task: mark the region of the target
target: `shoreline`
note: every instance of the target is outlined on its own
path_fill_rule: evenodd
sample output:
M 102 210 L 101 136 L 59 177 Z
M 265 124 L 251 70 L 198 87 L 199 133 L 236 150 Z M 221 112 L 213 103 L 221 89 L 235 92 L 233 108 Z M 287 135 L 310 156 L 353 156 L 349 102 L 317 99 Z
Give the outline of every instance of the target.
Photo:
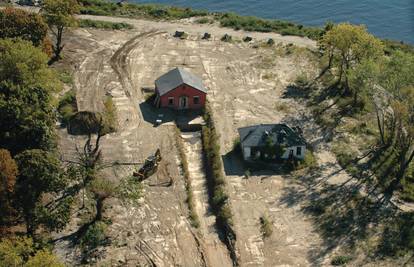
M 189 21 L 180 21 L 176 22 L 172 21 L 157 21 L 146 19 L 140 19 L 119 17 L 87 15 L 79 15 L 78 18 L 83 19 L 87 19 L 118 23 L 122 22 L 130 24 L 136 28 L 142 28 L 148 26 L 148 23 L 151 22 L 151 29 L 168 31 L 169 33 L 173 33 L 178 30 L 191 34 L 197 35 L 201 38 L 205 32 L 211 33 L 212 37 L 221 38 L 225 33 L 235 37 L 242 38 L 246 36 L 249 36 L 257 40 L 265 40 L 272 38 L 276 43 L 279 42 L 286 44 L 292 43 L 298 46 L 310 48 L 316 48 L 317 42 L 306 37 L 293 36 L 287 35 L 283 36 L 280 34 L 272 32 L 267 33 L 238 30 L 238 31 L 228 28 L 212 24 L 200 24 Z
M 317 40 L 323 35 L 324 30 L 319 27 L 305 26 L 288 21 L 272 19 L 267 19 L 251 16 L 245 16 L 234 13 L 218 12 L 214 12 L 161 4 L 129 3 L 118 5 L 117 3 L 106 0 L 80 0 L 81 7 L 81 13 L 78 18 L 104 21 L 109 22 L 122 22 L 130 24 L 142 25 L 143 21 L 150 21 L 160 27 L 164 27 L 167 25 L 177 27 L 174 31 L 180 28 L 188 28 L 188 25 L 202 29 L 213 29 L 223 35 L 227 33 L 235 36 L 248 35 L 258 39 L 272 38 L 285 44 L 292 43 L 305 47 L 315 48 L 317 44 Z M 414 44 L 396 40 L 384 39 L 371 34 L 382 41 L 385 46 L 385 53 L 390 53 L 395 50 L 400 50 L 410 53 L 414 53 Z M 242 27 L 232 25 L 223 25 L 223 21 L 216 16 L 235 16 L 237 20 L 243 20 L 244 26 Z M 21 6 L 13 3 L 12 7 L 25 9 L 32 12 L 39 12 L 40 7 L 28 6 Z M 124 14 L 116 14 L 117 10 L 126 7 L 125 10 L 142 9 L 139 14 L 128 13 Z M 293 28 L 294 32 L 298 29 L 306 31 L 310 31 L 311 38 L 304 36 L 303 31 L 299 34 L 289 33 Z M 178 13 L 179 17 L 172 17 L 167 15 L 169 11 Z M 261 30 L 257 30 L 257 25 L 250 26 L 249 23 L 260 23 Z M 209 19 L 211 23 L 200 23 L 199 19 Z M 278 31 L 267 27 L 288 27 Z M 156 18 L 157 12 L 163 13 Z M 276 23 L 277 25 L 269 25 L 267 23 Z M 97 6 L 102 9 L 93 10 Z M 253 28 L 252 30 L 244 29 L 249 27 Z M 315 34 L 321 34 L 315 39 Z M 93 13 L 103 13 L 101 14 L 91 14 Z

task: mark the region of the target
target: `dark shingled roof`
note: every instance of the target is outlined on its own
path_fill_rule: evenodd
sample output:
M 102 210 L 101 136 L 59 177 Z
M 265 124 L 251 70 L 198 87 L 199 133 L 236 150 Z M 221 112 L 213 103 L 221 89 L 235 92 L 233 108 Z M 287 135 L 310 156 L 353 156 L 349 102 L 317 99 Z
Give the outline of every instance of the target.
M 189 72 L 182 68 L 176 68 L 158 78 L 155 82 L 156 87 L 160 96 L 165 94 L 183 84 L 186 84 L 192 87 L 205 93 L 207 93 L 207 90 L 202 83 L 202 79 Z
M 296 132 L 285 124 L 260 124 L 262 125 L 257 125 L 240 128 L 238 130 L 240 137 L 240 141 L 243 145 L 251 147 L 256 147 L 265 146 L 267 136 L 270 136 L 275 143 L 279 143 L 278 140 L 278 136 L 283 135 L 285 136 L 282 143 L 289 147 L 292 146 L 301 146 L 306 145 L 306 142 L 301 135 Z

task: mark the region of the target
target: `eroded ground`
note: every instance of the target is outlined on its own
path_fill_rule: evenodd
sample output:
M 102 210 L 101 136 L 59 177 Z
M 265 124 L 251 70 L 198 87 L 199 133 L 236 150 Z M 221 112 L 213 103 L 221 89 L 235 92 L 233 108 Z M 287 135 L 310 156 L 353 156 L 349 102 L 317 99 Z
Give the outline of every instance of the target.
M 348 178 L 338 174 L 335 159 L 326 149 L 323 136 L 309 117 L 303 104 L 296 100 L 285 96 L 288 85 L 301 73 L 312 73 L 316 66 L 306 58 L 307 48 L 315 45 L 308 40 L 282 37 L 275 35 L 254 35 L 256 44 L 239 42 L 226 43 L 219 40 L 223 29 L 211 40 L 201 40 L 201 35 L 207 29 L 197 26 L 185 25 L 190 34 L 186 41 L 171 37 L 176 25 L 165 27 L 166 24 L 128 20 L 137 27 L 131 31 L 103 31 L 79 29 L 70 34 L 67 40 L 67 60 L 76 65 L 75 81 L 79 110 L 102 111 L 104 95 L 111 95 L 117 108 L 118 122 L 118 131 L 105 137 L 102 142 L 102 149 L 105 161 L 140 162 L 160 147 L 163 157 L 163 165 L 158 173 L 144 183 L 145 193 L 140 206 L 124 206 L 114 199 L 105 215 L 113 220 L 109 232 L 114 245 L 108 246 L 104 257 L 99 260 L 100 264 L 136 266 L 140 264 L 152 266 L 218 266 L 207 259 L 215 255 L 227 255 L 224 245 L 213 243 L 215 229 L 211 229 L 211 219 L 202 204 L 198 203 L 205 229 L 198 230 L 191 228 L 188 220 L 184 183 L 180 171 L 173 128 L 168 123 L 155 128 L 151 123 L 156 114 L 143 103 L 142 88 L 153 88 L 155 78 L 177 66 L 183 67 L 202 77 L 209 92 L 208 96 L 221 137 L 223 158 L 233 212 L 238 254 L 242 266 L 304 266 L 326 264 L 323 239 L 315 232 L 315 227 L 303 210 L 306 201 L 294 201 L 292 192 L 306 192 L 306 185 L 291 177 L 265 173 L 253 172 L 249 179 L 245 179 L 245 170 L 237 157 L 231 153 L 233 141 L 237 134 L 237 128 L 252 124 L 286 122 L 303 127 L 306 139 L 314 146 L 322 168 L 321 175 L 314 180 L 333 179 L 333 183 L 340 183 Z M 61 130 L 61 145 L 65 157 L 74 157 L 74 143 L 82 144 L 81 138 L 71 138 Z M 70 263 L 77 264 L 76 251 L 72 251 L 68 244 L 63 241 L 57 244 L 57 252 Z M 105 174 L 115 182 L 132 173 L 132 167 L 117 167 L 105 170 Z M 271 219 L 273 227 L 273 235 L 263 239 L 260 229 L 259 218 L 264 215 Z M 296 42 L 298 47 L 279 44 L 276 48 L 261 47 L 260 38 L 274 37 L 277 41 Z M 200 157 L 188 157 L 194 174 L 198 172 Z M 73 223 L 61 236 L 77 229 Z M 244 32 L 231 32 L 240 38 Z M 198 194 L 204 194 L 200 188 L 196 187 Z M 187 154 L 194 153 L 189 145 Z M 171 186 L 165 186 L 169 181 L 173 182 Z M 198 199 L 205 202 L 204 195 Z M 202 175 L 193 179 L 197 182 Z M 213 248 L 221 251 L 212 252 Z

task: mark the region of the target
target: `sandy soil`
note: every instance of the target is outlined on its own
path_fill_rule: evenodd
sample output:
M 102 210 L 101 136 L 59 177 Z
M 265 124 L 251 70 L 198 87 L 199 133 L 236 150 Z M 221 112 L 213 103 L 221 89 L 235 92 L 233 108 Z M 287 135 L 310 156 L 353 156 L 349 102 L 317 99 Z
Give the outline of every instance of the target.
M 209 202 L 203 163 L 202 158 L 202 151 L 201 132 L 196 132 L 194 133 L 183 133 L 182 137 L 184 141 L 185 151 L 187 159 L 194 199 L 195 212 L 199 215 L 200 223 L 199 233 L 201 234 L 206 258 L 206 262 L 208 266 L 232 266 L 232 262 L 225 246 L 220 240 L 215 227 L 215 217 L 210 210 L 209 206 Z
M 233 213 L 241 266 L 305 266 L 327 264 L 326 255 L 319 254 L 324 245 L 313 224 L 302 210 L 304 202 L 292 201 L 295 192 L 306 193 L 306 185 L 290 177 L 265 173 L 253 173 L 249 179 L 244 179 L 244 169 L 238 158 L 230 153 L 237 128 L 252 124 L 285 122 L 303 127 L 307 140 L 314 146 L 323 173 L 317 178 L 339 183 L 349 178 L 335 173 L 338 168 L 334 157 L 329 151 L 321 132 L 307 115 L 304 105 L 296 100 L 285 96 L 288 85 L 302 72 L 311 72 L 316 68 L 301 54 L 308 47 L 315 47 L 314 42 L 307 39 L 258 33 L 250 34 L 256 39 L 253 43 L 233 42 L 228 44 L 218 40 L 224 32 L 241 37 L 247 34 L 210 26 L 98 17 L 102 20 L 125 21 L 134 25 L 135 29 L 131 31 L 106 31 L 78 29 L 67 37 L 66 57 L 76 65 L 75 84 L 80 110 L 103 110 L 102 101 L 105 95 L 111 94 L 117 108 L 119 128 L 118 132 L 106 136 L 102 143 L 102 150 L 106 161 L 140 162 L 160 146 L 165 164 L 159 173 L 146 182 L 143 204 L 137 207 L 124 207 L 114 200 L 106 215 L 113 220 L 110 231 L 115 243 L 123 245 L 106 247 L 106 256 L 99 262 L 131 266 L 154 263 L 158 266 L 229 266 L 228 254 L 223 244 L 219 243 L 213 224 L 214 218 L 208 212 L 206 196 L 202 181 L 204 177 L 200 171 L 199 142 L 191 138 L 185 142 L 196 197 L 197 211 L 202 223 L 200 230 L 196 231 L 189 226 L 183 180 L 179 172 L 177 155 L 172 130 L 168 124 L 154 128 L 151 122 L 158 115 L 143 104 L 142 88 L 154 88 L 154 79 L 172 68 L 181 66 L 202 77 L 209 91 L 209 98 L 221 137 L 223 158 Z M 271 237 L 263 238 L 260 232 L 259 217 L 266 215 L 271 219 L 274 231 Z M 114 182 L 132 173 L 132 167 L 118 167 L 105 172 Z M 61 131 L 61 145 L 66 157 L 73 156 L 75 141 Z M 253 48 L 254 42 L 270 37 L 281 42 L 277 49 Z M 191 34 L 187 40 L 174 39 L 171 34 L 179 28 Z M 292 43 L 305 48 L 297 53 L 287 53 L 283 43 Z M 57 250 L 62 255 L 72 255 L 67 244 L 61 244 Z M 201 34 L 207 31 L 216 37 L 209 41 L 201 40 Z M 175 183 L 172 187 L 154 186 L 170 179 Z M 276 107 L 281 104 L 288 106 L 282 111 Z M 71 263 L 77 261 L 67 256 L 63 256 Z

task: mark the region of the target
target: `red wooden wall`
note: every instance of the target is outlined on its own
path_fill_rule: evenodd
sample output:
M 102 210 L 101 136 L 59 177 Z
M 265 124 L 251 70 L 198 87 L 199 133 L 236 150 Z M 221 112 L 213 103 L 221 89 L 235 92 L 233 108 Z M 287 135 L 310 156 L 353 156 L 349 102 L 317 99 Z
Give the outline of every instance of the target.
M 204 107 L 205 105 L 206 97 L 206 93 L 203 92 L 185 84 L 183 84 L 167 93 L 160 98 L 160 107 L 168 107 L 178 109 L 180 108 L 180 103 L 179 103 L 181 95 L 182 96 L 186 96 L 188 97 L 187 102 L 188 100 L 188 109 L 199 109 Z M 194 104 L 194 96 L 199 96 L 199 104 Z M 174 97 L 174 102 L 172 106 L 169 105 L 169 100 L 168 100 L 170 97 Z

